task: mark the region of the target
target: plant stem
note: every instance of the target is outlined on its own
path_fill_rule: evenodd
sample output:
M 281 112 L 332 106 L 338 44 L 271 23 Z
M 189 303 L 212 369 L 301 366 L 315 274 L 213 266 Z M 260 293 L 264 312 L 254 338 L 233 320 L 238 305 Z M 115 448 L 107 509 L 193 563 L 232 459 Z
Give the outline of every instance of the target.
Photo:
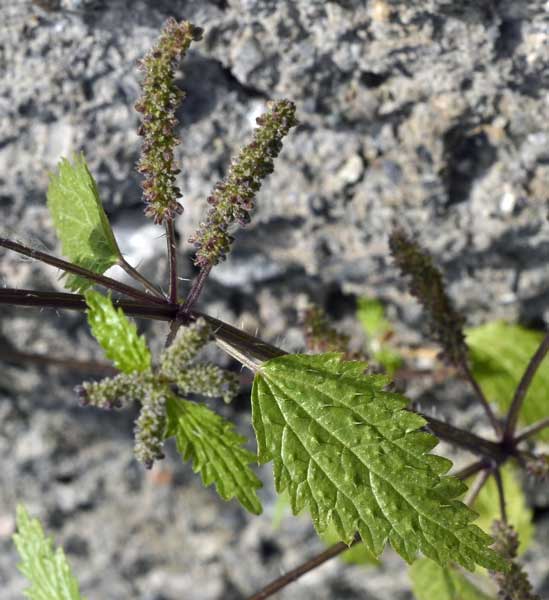
M 351 547 L 341 541 L 319 554 L 308 560 L 296 568 L 283 575 L 272 582 L 254 595 L 249 597 L 247 600 L 264 600 L 285 587 L 307 573 L 316 568 L 325 562 L 349 549 Z M 351 545 L 359 543 L 360 539 L 356 538 Z
M 120 256 L 118 264 L 127 274 L 137 281 L 142 284 L 144 288 L 148 290 L 151 294 L 164 300 L 164 295 L 161 290 L 141 274 L 138 270 L 133 267 L 126 261 L 124 257 Z
M 41 307 L 45 308 L 64 309 L 82 311 L 87 311 L 87 306 L 83 295 L 58 292 L 50 292 L 29 290 L 7 289 L 0 289 L 0 304 Z M 165 302 L 158 304 L 144 303 L 130 300 L 112 299 L 114 306 L 122 308 L 129 316 L 166 321 L 170 321 L 174 319 L 177 313 L 178 307 Z
M 110 278 L 106 276 L 95 273 L 84 268 L 64 260 L 23 245 L 8 239 L 0 237 L 0 246 L 11 250 L 67 272 L 84 277 L 107 288 L 148 303 L 165 304 L 165 300 L 144 293 L 139 290 Z
M 482 489 L 487 481 L 490 475 L 490 471 L 486 469 L 480 472 L 479 472 L 473 484 L 469 489 L 465 499 L 463 503 L 470 507 L 473 505 Z
M 199 273 L 193 281 L 191 288 L 186 298 L 185 302 L 183 306 L 183 311 L 189 313 L 192 308 L 197 301 L 202 291 L 208 276 L 212 268 L 212 264 L 202 267 Z
M 517 444 L 523 441 L 544 429 L 549 427 L 549 417 L 547 417 L 525 428 L 518 433 L 514 438 L 514 443 Z
M 485 460 L 479 460 L 468 465 L 452 474 L 452 476 L 458 479 L 463 480 L 467 479 L 471 476 L 476 474 L 480 471 L 484 469 L 488 466 Z
M 174 223 L 173 219 L 169 218 L 166 221 L 167 249 L 168 253 L 169 269 L 169 290 L 168 295 L 171 303 L 177 303 L 177 289 L 178 285 L 177 274 L 177 247 L 176 243 Z
M 0 360 L 11 363 L 21 365 L 33 364 L 39 366 L 54 367 L 102 375 L 113 375 L 120 372 L 110 364 L 96 361 L 84 361 L 67 358 L 54 357 L 33 353 L 24 352 L 9 348 L 0 348 Z
M 453 426 L 437 419 L 421 413 L 417 413 L 427 420 L 427 428 L 438 437 L 476 454 L 494 461 L 499 464 L 508 458 L 509 454 L 499 443 L 490 441 L 480 437 L 470 432 Z
M 476 393 L 477 397 L 484 409 L 497 436 L 500 436 L 502 432 L 501 424 L 500 424 L 493 411 L 481 388 L 471 371 L 465 355 L 463 355 L 459 365 L 460 370 L 463 375 L 470 383 Z
M 513 438 L 521 408 L 529 388 L 538 369 L 549 350 L 549 331 L 544 337 L 540 345 L 532 357 L 522 377 L 516 390 L 511 404 L 508 413 L 505 425 L 504 440 L 510 442 Z
M 506 524 L 507 522 L 506 505 L 504 489 L 500 469 L 496 468 L 493 473 L 496 483 L 498 494 L 500 509 L 501 518 L 502 522 Z

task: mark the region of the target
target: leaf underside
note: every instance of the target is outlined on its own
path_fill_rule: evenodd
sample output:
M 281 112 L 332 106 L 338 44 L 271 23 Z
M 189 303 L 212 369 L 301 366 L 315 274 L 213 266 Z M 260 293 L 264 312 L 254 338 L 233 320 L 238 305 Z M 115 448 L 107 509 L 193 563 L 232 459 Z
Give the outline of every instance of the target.
M 18 566 L 19 570 L 28 580 L 30 585 L 24 592 L 25 596 L 31 600 L 85 600 L 80 594 L 78 582 L 72 573 L 62 548 L 54 549 L 51 539 L 46 537 L 38 519 L 31 519 L 23 506 L 17 506 L 17 533 L 12 536 L 22 562 Z
M 531 358 L 543 339 L 543 334 L 537 331 L 529 330 L 519 326 L 497 321 L 466 331 L 466 338 L 473 373 L 490 402 L 496 403 L 502 413 L 506 412 L 510 405 L 515 391 Z M 549 387 L 549 358 L 545 358 L 536 374 L 528 391 L 519 415 L 519 422 L 526 426 L 547 417 L 547 391 Z M 539 439 L 549 442 L 549 429 L 545 429 L 535 436 Z
M 194 473 L 200 473 L 205 487 L 214 483 L 220 496 L 227 501 L 235 496 L 247 510 L 254 514 L 260 514 L 262 510 L 256 491 L 262 484 L 249 466 L 256 458 L 254 454 L 241 446 L 246 440 L 235 432 L 231 423 L 202 404 L 171 397 L 167 403 L 167 423 L 166 437 L 175 436 L 177 447 L 184 460 L 192 459 Z
M 74 263 L 98 274 L 102 274 L 110 267 L 117 263 L 120 256 L 120 252 L 100 200 L 96 184 L 87 166 L 83 154 L 74 156 L 72 165 L 66 158 L 61 160 L 57 173 L 51 175 L 47 195 L 47 204 L 62 246 L 62 252 L 65 257 Z M 65 287 L 76 292 L 81 292 L 93 285 L 90 281 L 80 276 L 68 275 L 65 281 Z
M 86 302 L 88 306 L 88 322 L 93 335 L 104 350 L 106 357 L 112 360 L 117 369 L 124 373 L 143 372 L 151 367 L 151 356 L 144 337 L 138 335 L 136 325 L 129 321 L 121 309 L 115 309 L 110 298 L 92 290 L 88 290 L 85 294 Z
M 496 570 L 505 569 L 505 562 L 489 548 L 491 538 L 470 522 L 476 515 L 456 498 L 466 489 L 459 480 L 444 475 L 451 466 L 451 461 L 428 453 L 438 444 L 434 436 L 418 430 L 426 424 L 423 418 L 404 409 L 408 402 L 404 397 L 384 390 L 389 379 L 378 375 L 364 375 L 365 363 L 343 362 L 339 354 L 330 353 L 322 355 L 286 355 L 264 363 L 255 378 L 252 394 L 253 423 L 257 437 L 260 463 L 273 460 L 276 489 L 279 493 L 288 489 L 294 515 L 307 507 L 320 535 L 332 521 L 341 540 L 350 543 L 357 531 L 371 553 L 378 558 L 388 540 L 404 559 L 411 563 L 419 550 L 443 566 L 452 560 L 471 570 L 478 564 Z
M 412 583 L 412 589 L 416 600 L 494 600 L 469 581 L 454 567 L 442 567 L 431 560 L 423 558 L 417 561 L 411 566 L 409 572 Z

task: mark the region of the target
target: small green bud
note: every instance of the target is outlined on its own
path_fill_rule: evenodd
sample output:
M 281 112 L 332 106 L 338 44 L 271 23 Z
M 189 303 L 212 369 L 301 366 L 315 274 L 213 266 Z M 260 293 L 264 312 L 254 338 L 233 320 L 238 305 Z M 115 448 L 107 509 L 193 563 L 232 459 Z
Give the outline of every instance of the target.
M 134 402 L 141 402 L 143 398 L 144 389 L 147 379 L 146 373 L 135 373 L 127 374 L 120 374 L 113 377 L 105 378 L 98 382 L 85 382 L 81 385 L 76 387 L 75 390 L 83 406 L 94 406 L 100 408 L 109 410 L 115 408 L 119 409 L 124 408 Z
M 225 403 L 230 403 L 234 398 L 238 392 L 239 386 L 239 378 L 233 373 L 225 370 L 213 364 L 207 363 L 203 363 L 180 371 L 177 377 L 174 381 L 182 394 L 194 393 L 209 397 L 222 397 Z
M 180 327 L 173 342 L 161 355 L 160 362 L 159 374 L 171 380 L 176 380 L 179 375 L 180 371 L 185 370 L 198 353 L 212 338 L 210 327 L 202 317 L 187 327 Z
M 135 423 L 134 434 L 134 453 L 138 461 L 142 463 L 146 468 L 150 469 L 153 465 L 154 461 L 164 458 L 163 450 L 164 436 L 166 425 L 166 395 L 167 391 L 164 386 L 148 386 L 145 392 L 145 396 L 142 401 L 142 407 L 138 418 Z

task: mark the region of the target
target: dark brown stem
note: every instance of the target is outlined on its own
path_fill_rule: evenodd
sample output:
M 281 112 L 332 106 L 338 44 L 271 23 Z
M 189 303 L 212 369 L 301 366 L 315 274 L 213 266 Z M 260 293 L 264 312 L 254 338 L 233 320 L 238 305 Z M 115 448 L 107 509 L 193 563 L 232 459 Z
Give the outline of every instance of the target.
M 321 565 L 325 562 L 349 549 L 349 546 L 341 541 L 305 562 L 301 565 L 275 580 L 254 595 L 249 597 L 247 600 L 264 600 L 277 592 L 307 573 Z M 351 546 L 360 541 L 357 537 L 351 544 Z
M 87 307 L 85 299 L 83 295 L 58 292 L 53 292 L 13 289 L 0 289 L 0 304 L 24 306 L 31 306 L 43 308 L 65 309 L 69 310 L 86 311 Z M 131 300 L 112 299 L 113 306 L 122 308 L 126 314 L 130 316 L 156 320 L 169 321 L 173 320 L 177 313 L 178 307 L 165 302 L 161 304 L 138 302 Z
M 427 420 L 427 428 L 438 437 L 455 445 L 468 450 L 473 453 L 494 461 L 499 464 L 505 461 L 510 455 L 499 443 L 490 441 L 480 437 L 470 432 L 453 426 L 437 419 L 421 413 L 418 413 Z
M 490 476 L 490 472 L 487 468 L 478 474 L 473 484 L 469 489 L 464 502 L 467 506 L 472 507 L 478 496 Z
M 532 357 L 522 377 L 516 390 L 506 419 L 504 435 L 504 440 L 508 442 L 513 439 L 520 411 L 525 398 L 534 377 L 538 369 L 549 350 L 549 333 L 547 333 L 535 353 Z
M 477 397 L 484 409 L 497 436 L 500 436 L 502 432 L 502 428 L 480 386 L 471 371 L 465 355 L 463 355 L 462 359 L 458 365 L 463 376 L 469 381 L 475 392 Z
M 5 238 L 0 238 L 0 246 L 4 247 L 20 254 L 24 255 L 60 269 L 66 272 L 81 276 L 105 287 L 146 303 L 166 304 L 165 300 L 144 293 L 134 288 L 103 275 L 98 274 L 61 259 L 23 245 Z
M 496 483 L 500 508 L 501 519 L 503 523 L 507 523 L 506 505 L 504 489 L 500 469 L 496 468 L 493 473 Z
M 167 219 L 166 222 L 167 247 L 169 266 L 169 290 L 168 294 L 170 302 L 176 304 L 178 299 L 177 288 L 178 290 L 177 255 L 177 247 L 176 243 L 174 223 L 173 219 Z
M 523 441 L 541 431 L 549 426 L 549 417 L 547 417 L 527 427 L 522 430 L 516 435 L 514 439 L 514 443 L 517 444 Z
M 484 459 L 472 463 L 461 469 L 452 474 L 452 476 L 458 479 L 463 480 L 467 479 L 488 467 L 488 463 Z
M 197 301 L 201 293 L 206 281 L 209 274 L 212 268 L 212 264 L 202 268 L 197 276 L 193 281 L 191 288 L 186 298 L 183 308 L 183 312 L 190 312 Z
M 133 267 L 121 256 L 119 259 L 118 265 L 131 277 L 140 283 L 148 291 L 155 296 L 164 300 L 165 297 L 161 290 L 141 274 L 138 270 Z
M 32 364 L 41 367 L 58 367 L 71 370 L 100 375 L 113 375 L 119 372 L 111 364 L 95 361 L 84 361 L 66 358 L 55 357 L 33 353 L 24 352 L 8 348 L 0 348 L 0 360 L 19 365 L 27 365 Z

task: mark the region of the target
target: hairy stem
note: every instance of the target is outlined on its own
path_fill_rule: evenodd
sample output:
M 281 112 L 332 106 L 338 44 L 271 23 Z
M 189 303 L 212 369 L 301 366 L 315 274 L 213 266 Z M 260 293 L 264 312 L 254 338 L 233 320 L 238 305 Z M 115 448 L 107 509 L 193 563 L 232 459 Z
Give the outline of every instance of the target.
M 340 542 L 308 560 L 296 568 L 283 575 L 246 600 L 264 600 L 298 579 L 305 574 L 318 567 L 332 558 L 348 550 L 350 546 L 342 542 Z M 351 545 L 359 543 L 360 539 L 356 538 Z
M 500 508 L 501 521 L 504 523 L 507 523 L 506 505 L 504 489 L 500 469 L 496 468 L 493 473 L 496 483 Z
M 455 445 L 468 450 L 473 453 L 495 461 L 498 464 L 502 463 L 509 457 L 509 453 L 499 443 L 490 441 L 480 437 L 470 432 L 453 426 L 445 422 L 421 413 L 419 413 L 427 422 L 427 428 L 438 437 Z
M 111 364 L 97 361 L 86 361 L 69 358 L 53 357 L 52 356 L 20 351 L 12 348 L 0 348 L 0 360 L 19 365 L 25 365 L 32 364 L 43 367 L 59 367 L 65 369 L 101 375 L 113 375 L 118 373 L 118 370 L 114 368 Z
M 464 377 L 469 381 L 475 392 L 495 432 L 498 436 L 501 435 L 502 431 L 501 425 L 495 415 L 479 384 L 471 372 L 466 356 L 463 356 L 458 365 Z
M 534 377 L 543 360 L 549 350 L 549 331 L 543 339 L 540 345 L 532 357 L 520 381 L 515 393 L 510 407 L 508 413 L 505 425 L 504 440 L 510 442 L 513 438 L 520 411 L 525 398 Z
M 469 489 L 467 494 L 464 500 L 464 504 L 470 507 L 473 505 L 482 489 L 487 481 L 490 475 L 490 471 L 486 469 L 480 472 L 479 472 L 475 480 L 472 485 Z
M 143 287 L 155 296 L 159 298 L 164 299 L 164 295 L 161 290 L 141 274 L 138 270 L 133 267 L 121 256 L 119 259 L 118 265 L 131 277 L 143 285 Z
M 196 303 L 203 289 L 206 282 L 208 276 L 213 266 L 214 265 L 209 264 L 201 268 L 201 269 L 197 277 L 193 281 L 191 288 L 186 298 L 183 308 L 184 312 L 189 312 Z
M 75 310 L 83 312 L 87 310 L 87 306 L 84 296 L 79 294 L 13 289 L 0 289 L 0 304 L 6 304 L 16 306 L 31 306 L 45 308 Z M 178 307 L 165 302 L 161 304 L 138 302 L 131 300 L 112 299 L 113 305 L 121 308 L 127 315 L 141 318 L 165 321 L 172 321 L 177 313 Z
M 165 222 L 167 239 L 167 246 L 169 266 L 169 290 L 168 294 L 170 302 L 174 304 L 177 303 L 177 290 L 178 286 L 177 273 L 177 247 L 176 243 L 174 223 L 173 219 L 169 218 Z
M 459 470 L 452 474 L 452 476 L 458 479 L 463 480 L 467 479 L 488 467 L 488 463 L 484 459 L 482 460 L 476 461 Z
M 517 444 L 523 441 L 541 431 L 549 426 L 549 417 L 547 417 L 527 427 L 522 430 L 516 435 L 514 439 L 514 443 Z
M 11 250 L 67 272 L 84 277 L 111 290 L 124 294 L 132 298 L 149 303 L 166 304 L 165 300 L 144 293 L 134 288 L 103 275 L 100 275 L 89 270 L 43 252 L 31 248 L 5 238 L 0 238 L 0 246 Z

